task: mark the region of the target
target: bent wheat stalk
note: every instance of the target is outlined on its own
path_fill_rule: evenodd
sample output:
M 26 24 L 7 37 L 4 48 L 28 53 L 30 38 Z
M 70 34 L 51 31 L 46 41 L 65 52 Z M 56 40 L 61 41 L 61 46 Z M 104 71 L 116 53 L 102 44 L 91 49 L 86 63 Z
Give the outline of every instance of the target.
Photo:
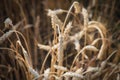
M 92 22 L 89 22 L 88 29 L 89 29 L 93 28 L 98 30 L 102 39 L 102 45 L 97 57 L 97 58 L 101 60 L 106 49 L 107 45 L 107 43 L 105 39 L 106 37 L 106 32 L 107 32 L 104 26 L 98 22 L 94 21 L 90 21 Z
M 95 47 L 91 45 L 87 45 L 89 46 L 86 46 L 79 51 L 79 54 L 78 52 L 74 59 L 71 66 L 70 70 L 71 70 L 76 60 L 80 54 L 86 50 L 97 51 L 99 50 Z M 84 55 L 85 55 L 85 54 L 84 53 Z M 87 56 L 87 55 L 86 54 L 86 56 Z

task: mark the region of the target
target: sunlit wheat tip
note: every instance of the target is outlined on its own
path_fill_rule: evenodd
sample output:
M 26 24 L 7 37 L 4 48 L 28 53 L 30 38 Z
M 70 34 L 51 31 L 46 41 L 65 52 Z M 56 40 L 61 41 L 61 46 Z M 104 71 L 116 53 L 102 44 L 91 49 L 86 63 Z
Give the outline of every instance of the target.
M 44 80 L 48 79 L 49 78 L 50 68 L 47 68 L 44 72 Z
M 54 69 L 55 68 L 59 70 L 66 71 L 69 70 L 67 68 L 62 66 L 54 65 Z
M 37 46 L 41 49 L 43 49 L 48 51 L 52 48 L 51 47 L 47 45 L 37 44 Z
M 29 64 L 30 60 L 29 62 L 29 57 L 27 52 L 19 40 L 17 40 L 17 43 L 21 46 L 23 53 L 23 54 L 25 58 L 28 62 Z
M 5 27 L 8 28 L 10 26 L 8 25 L 13 26 L 12 21 L 10 18 L 6 18 L 8 19 L 5 19 L 4 24 L 5 22 Z
M 81 12 L 81 8 L 79 3 L 76 1 L 74 3 L 75 13 L 77 14 Z
M 95 47 L 91 45 L 88 45 L 87 47 L 86 45 L 84 49 L 88 50 L 97 51 L 99 50 Z
M 58 9 L 53 11 L 55 14 L 61 14 L 65 11 L 61 9 Z
M 97 67 L 88 67 L 87 71 L 83 72 L 85 73 L 90 72 L 95 72 L 99 70 L 99 68 Z
M 79 40 L 76 39 L 74 42 L 75 48 L 78 52 L 80 51 L 80 47 Z
M 63 74 L 63 76 L 74 77 L 83 78 L 83 75 L 73 72 L 67 72 Z
M 33 76 L 33 80 L 35 80 L 39 78 L 40 76 L 37 71 L 36 71 L 31 67 L 29 67 L 29 70 Z

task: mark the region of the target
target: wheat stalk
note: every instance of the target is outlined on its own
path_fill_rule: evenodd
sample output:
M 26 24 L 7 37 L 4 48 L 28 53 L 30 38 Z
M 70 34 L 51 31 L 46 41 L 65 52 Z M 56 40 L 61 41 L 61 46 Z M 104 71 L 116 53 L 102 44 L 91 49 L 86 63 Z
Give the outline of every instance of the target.
M 81 53 L 85 51 L 86 50 L 97 51 L 99 50 L 95 47 L 91 45 L 87 45 L 89 46 L 86 46 L 79 51 L 79 54 L 78 52 L 74 59 L 71 66 L 70 70 L 71 70 L 76 60 L 80 54 Z M 88 58 L 87 55 L 86 57 Z M 84 55 L 85 55 L 85 54 L 84 53 Z
M 89 30 L 91 28 L 97 29 L 99 32 L 101 36 L 102 40 L 102 45 L 97 57 L 97 58 L 101 60 L 105 51 L 107 46 L 105 38 L 106 38 L 106 32 L 107 32 L 104 26 L 101 24 L 95 21 L 91 21 L 91 23 L 90 21 L 88 26 Z

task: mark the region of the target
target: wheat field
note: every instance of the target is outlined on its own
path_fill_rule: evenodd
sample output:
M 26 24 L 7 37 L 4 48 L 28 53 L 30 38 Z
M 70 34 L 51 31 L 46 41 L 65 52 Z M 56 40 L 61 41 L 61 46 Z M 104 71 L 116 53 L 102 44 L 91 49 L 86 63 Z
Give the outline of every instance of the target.
M 9 1 L 5 0 L 3 2 L 4 4 L 0 3 L 0 8 L 3 12 L 0 12 L 0 17 L 1 22 L 0 27 L 0 80 L 120 80 L 120 38 L 119 33 L 120 33 L 119 29 L 120 23 L 118 14 L 120 13 L 118 9 L 120 1 L 115 0 L 111 3 L 107 0 L 105 2 L 101 0 L 101 2 L 94 0 L 88 1 L 88 5 L 84 0 L 76 1 L 59 0 L 53 1 L 55 0 L 50 0 L 51 2 L 47 0 L 36 1 L 32 0 L 28 0 L 24 1 L 20 0 L 13 0 Z

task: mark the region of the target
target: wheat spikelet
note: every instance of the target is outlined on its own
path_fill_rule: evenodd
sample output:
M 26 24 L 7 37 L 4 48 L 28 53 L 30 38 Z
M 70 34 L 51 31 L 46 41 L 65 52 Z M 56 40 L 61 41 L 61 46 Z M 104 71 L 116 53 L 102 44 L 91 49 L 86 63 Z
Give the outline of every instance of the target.
M 70 37 L 70 39 L 74 41 L 75 39 L 80 40 L 83 36 L 85 33 L 85 31 L 83 30 L 77 33 L 73 36 Z
M 66 27 L 64 31 L 64 36 L 65 40 L 68 40 L 69 34 L 71 30 L 71 29 L 73 26 L 72 27 L 72 22 L 69 22 Z
M 11 19 L 10 18 L 6 18 L 8 19 L 5 19 L 4 24 L 5 22 L 5 28 L 9 28 L 9 25 L 13 27 L 13 24 Z
M 51 18 L 51 20 L 52 28 L 55 29 L 56 25 L 59 25 L 61 28 L 63 24 L 62 22 L 57 16 L 54 11 L 53 11 L 49 9 L 48 12 L 48 16 L 52 17 Z
M 54 65 L 54 68 L 59 69 L 57 70 L 68 71 L 68 69 L 67 68 L 62 66 Z
M 99 50 L 95 47 L 91 45 L 87 45 L 89 46 L 85 46 L 84 49 L 88 50 L 97 51 Z
M 83 68 L 79 68 L 74 72 L 78 74 L 79 74 L 83 76 Z M 81 78 L 77 77 L 73 77 L 72 80 L 81 80 Z
M 36 71 L 31 67 L 29 67 L 29 70 L 30 72 L 33 76 L 33 80 L 35 80 L 39 78 L 40 76 L 37 71 Z
M 74 77 L 83 78 L 83 75 L 73 72 L 67 72 L 65 73 L 61 76 L 70 77 Z
M 48 69 L 44 70 L 44 76 L 43 80 L 48 80 L 50 71 L 50 68 L 46 68 Z
M 24 57 L 28 64 L 30 62 L 29 59 L 29 57 L 26 50 L 24 48 L 19 40 L 16 42 L 21 46 L 23 53 Z
M 83 74 L 90 72 L 96 72 L 100 69 L 97 67 L 88 67 L 87 69 Z
M 88 24 L 88 20 L 89 22 L 88 17 L 88 13 L 86 9 L 84 8 L 82 8 L 82 12 L 81 12 L 83 16 L 84 20 L 84 27 L 86 28 Z
M 61 31 L 62 29 L 62 32 L 64 32 L 64 28 L 68 19 L 69 16 L 71 12 L 73 7 L 75 6 L 77 13 L 79 11 L 78 6 L 74 4 L 79 4 L 79 3 L 75 1 L 74 3 L 73 1 L 73 3 L 69 9 L 64 21 Z M 77 7 L 76 8 L 76 6 L 77 6 Z
M 5 21 L 5 24 L 7 24 L 7 25 L 10 24 L 12 26 L 12 30 L 10 30 L 4 34 L 0 37 L 0 44 L 1 44 L 8 38 L 12 35 L 13 32 L 15 32 L 16 29 L 18 28 L 23 21 L 18 22 L 17 24 L 13 26 L 13 25 L 12 23 L 11 20 L 8 19 Z M 11 24 L 12 24 L 12 25 Z
M 75 49 L 77 50 L 78 53 L 80 51 L 80 47 L 79 40 L 75 40 L 74 45 L 75 45 Z
M 81 68 L 77 69 L 75 72 L 75 73 L 82 74 L 83 70 L 82 66 Z
M 57 14 L 61 14 L 66 11 L 62 9 L 55 9 L 57 10 L 52 10 L 52 15 L 53 13 L 57 15 Z M 49 11 L 51 9 L 46 10 Z
M 64 55 L 63 50 L 63 43 L 64 39 L 63 35 L 60 31 L 59 25 L 58 27 L 59 36 L 58 39 L 59 40 L 58 47 L 57 51 L 58 50 L 57 52 L 57 56 L 58 66 L 62 66 L 63 64 L 63 59 Z M 60 75 L 61 71 L 62 70 L 58 70 L 58 75 Z
M 7 38 L 11 36 L 14 31 L 11 30 L 7 32 L 0 37 L 0 44 L 2 44 Z
M 59 62 L 59 60 L 62 64 L 63 56 L 63 36 L 60 31 L 58 26 L 59 37 L 58 40 L 59 40 L 58 47 L 58 51 L 57 55 L 58 59 L 57 61 Z M 63 64 L 59 65 L 59 66 L 63 66 L 61 65 Z
M 39 44 L 37 44 L 40 49 L 43 49 L 48 51 L 52 48 L 50 46 Z
M 77 14 L 81 12 L 81 8 L 79 2 L 75 1 L 73 5 L 74 5 L 76 15 Z

